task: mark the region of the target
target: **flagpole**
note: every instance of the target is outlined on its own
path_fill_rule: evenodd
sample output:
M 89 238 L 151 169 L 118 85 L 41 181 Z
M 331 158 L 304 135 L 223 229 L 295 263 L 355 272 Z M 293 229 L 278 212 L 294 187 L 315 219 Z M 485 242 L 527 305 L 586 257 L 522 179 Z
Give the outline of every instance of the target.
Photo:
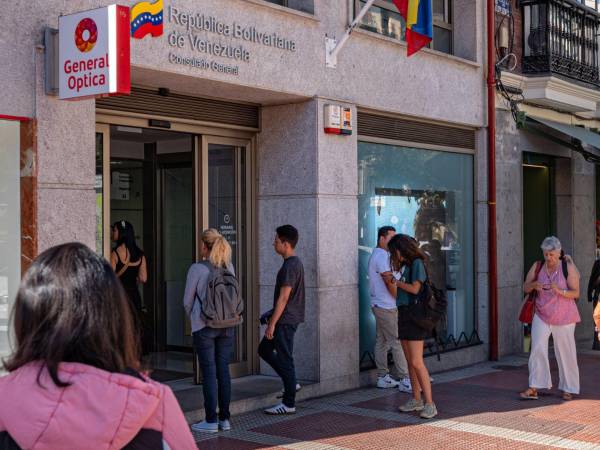
M 336 43 L 335 39 L 330 38 L 326 38 L 326 66 L 330 68 L 335 68 L 337 64 L 337 56 L 342 47 L 344 46 L 353 31 L 359 24 L 364 16 L 375 0 L 368 0 L 350 25 L 338 43 Z

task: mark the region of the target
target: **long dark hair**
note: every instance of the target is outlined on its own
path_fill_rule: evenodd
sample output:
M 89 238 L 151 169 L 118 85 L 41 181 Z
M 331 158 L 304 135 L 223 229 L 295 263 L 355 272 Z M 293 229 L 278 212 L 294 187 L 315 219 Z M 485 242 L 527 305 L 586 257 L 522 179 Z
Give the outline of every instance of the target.
M 397 234 L 388 242 L 388 249 L 390 253 L 392 266 L 393 270 L 399 271 L 401 267 L 400 256 L 410 265 L 417 259 L 422 259 L 425 264 L 426 260 L 426 255 L 419 247 L 418 242 L 412 237 L 405 234 Z
M 16 350 L 4 364 L 5 370 L 13 371 L 31 362 L 42 362 L 41 372 L 46 367 L 52 379 L 57 386 L 63 387 L 69 384 L 61 381 L 57 375 L 60 362 L 78 362 L 111 372 L 123 372 L 127 369 L 139 370 L 139 337 L 136 332 L 130 307 L 125 293 L 110 264 L 81 243 L 69 243 L 50 248 L 38 256 L 24 275 L 17 295 L 12 316 L 16 341 Z
M 127 249 L 129 253 L 131 262 L 135 262 L 139 260 L 142 255 L 141 249 L 137 246 L 135 238 L 135 234 L 133 226 L 129 221 L 121 220 L 114 223 L 113 226 L 118 232 L 118 238 L 116 242 L 117 247 L 124 244 Z

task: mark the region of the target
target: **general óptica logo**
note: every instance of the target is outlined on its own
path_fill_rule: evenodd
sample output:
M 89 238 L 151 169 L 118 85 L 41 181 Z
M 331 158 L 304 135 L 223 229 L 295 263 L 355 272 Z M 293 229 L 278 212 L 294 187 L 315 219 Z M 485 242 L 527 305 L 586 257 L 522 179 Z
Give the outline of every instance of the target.
M 95 45 L 98 37 L 98 32 L 96 23 L 90 18 L 83 18 L 78 24 L 75 30 L 74 38 L 75 40 L 75 44 L 80 51 L 84 53 L 91 51 Z

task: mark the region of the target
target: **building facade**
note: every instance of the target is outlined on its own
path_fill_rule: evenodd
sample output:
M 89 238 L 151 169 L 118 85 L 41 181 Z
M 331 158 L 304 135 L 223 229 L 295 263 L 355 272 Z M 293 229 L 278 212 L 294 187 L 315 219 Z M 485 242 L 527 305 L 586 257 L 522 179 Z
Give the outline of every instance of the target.
M 523 329 L 520 323 L 510 319 L 519 312 L 522 280 L 534 262 L 542 257 L 540 245 L 545 236 L 556 235 L 562 242 L 565 252 L 572 255 L 581 273 L 581 298 L 578 304 L 583 322 L 576 328 L 576 338 L 588 340 L 591 347 L 594 326 L 586 293 L 589 275 L 596 255 L 596 203 L 598 150 L 600 142 L 598 101 L 600 92 L 598 40 L 600 21 L 599 7 L 596 1 L 546 0 L 505 1 L 496 14 L 495 46 L 497 54 L 498 93 L 496 103 L 496 153 L 498 209 L 498 294 L 500 307 L 499 328 L 501 353 L 510 353 L 523 349 Z
M 198 236 L 203 228 L 216 227 L 231 243 L 246 302 L 246 320 L 238 330 L 232 370 L 236 376 L 269 373 L 255 353 L 262 332 L 257 319 L 272 304 L 275 275 L 281 262 L 271 247 L 276 226 L 290 222 L 300 230 L 298 250 L 306 269 L 307 320 L 298 330 L 295 353 L 299 379 L 316 383 L 321 394 L 358 386 L 371 366 L 375 324 L 369 306 L 366 266 L 379 227 L 387 224 L 416 237 L 428 251 L 433 281 L 448 292 L 449 314 L 442 330 L 444 356 L 427 360 L 432 369 L 445 369 L 484 360 L 488 357 L 487 175 L 484 35 L 485 9 L 482 0 L 434 0 L 434 37 L 431 47 L 407 59 L 403 23 L 390 0 L 377 0 L 339 54 L 336 68 L 325 67 L 326 37 L 340 38 L 364 2 L 352 0 L 265 1 L 261 0 L 164 0 L 164 35 L 131 40 L 131 95 L 65 102 L 47 93 L 45 27 L 57 28 L 58 16 L 106 5 L 109 1 L 48 1 L 43 11 L 18 2 L 4 18 L 2 28 L 0 123 L 3 151 L 0 197 L 6 209 L 0 231 L 14 238 L 2 240 L 1 263 L 10 272 L 0 273 L 1 319 L 3 327 L 19 280 L 18 255 L 22 255 L 23 265 L 44 249 L 66 241 L 80 241 L 108 256 L 111 224 L 124 219 L 132 223 L 149 263 L 149 280 L 142 289 L 145 308 L 145 347 L 152 365 L 169 379 L 192 375 L 191 339 L 181 300 L 187 269 L 199 256 Z M 326 105 L 342 106 L 349 112 L 352 134 L 325 134 Z M 6 327 L 0 339 L 6 343 Z

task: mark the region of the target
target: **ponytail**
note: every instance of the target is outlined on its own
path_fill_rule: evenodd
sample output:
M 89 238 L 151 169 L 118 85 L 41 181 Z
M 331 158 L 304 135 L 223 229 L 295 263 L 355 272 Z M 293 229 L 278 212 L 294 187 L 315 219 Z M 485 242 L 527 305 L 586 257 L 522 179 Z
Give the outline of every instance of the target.
M 209 257 L 208 258 L 213 266 L 227 268 L 231 263 L 232 250 L 230 245 L 228 242 L 217 230 L 211 228 L 204 231 L 201 238 L 204 243 L 210 251 Z

